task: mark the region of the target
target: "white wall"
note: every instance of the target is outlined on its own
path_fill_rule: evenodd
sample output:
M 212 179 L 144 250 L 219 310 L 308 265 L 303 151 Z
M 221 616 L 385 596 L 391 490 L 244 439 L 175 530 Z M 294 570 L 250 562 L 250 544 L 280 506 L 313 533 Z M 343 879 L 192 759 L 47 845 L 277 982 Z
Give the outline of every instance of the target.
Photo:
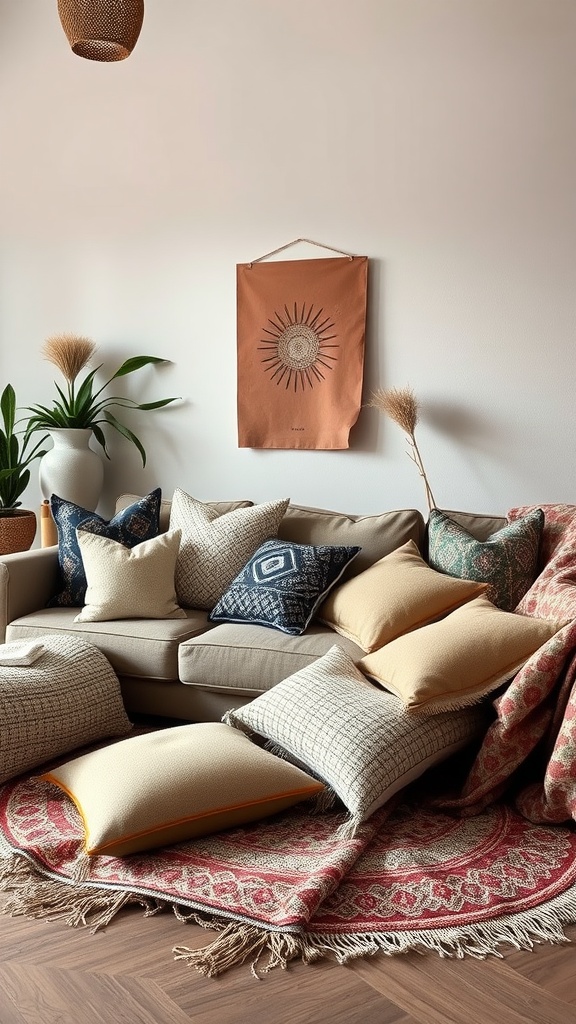
M 520 502 L 574 501 L 576 286 L 576 4 L 571 0 L 218 0 L 147 0 L 142 36 L 129 60 L 104 65 L 72 56 L 58 19 L 56 0 L 0 0 L 0 382 L 12 381 L 21 405 L 52 399 L 54 369 L 39 357 L 42 341 L 53 332 L 72 331 L 94 338 L 106 368 L 113 370 L 128 354 L 164 354 L 172 363 L 132 378 L 147 400 L 174 393 L 184 397 L 180 407 L 130 418 L 149 453 L 146 471 L 126 441 L 113 441 L 102 511 L 110 512 L 112 495 L 124 489 L 142 492 L 160 484 L 168 497 L 177 484 L 200 498 L 280 498 L 356 512 L 425 505 L 422 483 L 407 456 L 401 430 L 373 409 L 363 409 L 347 452 L 256 451 L 236 448 L 235 267 L 301 236 L 370 257 L 369 325 L 366 352 L 365 397 L 376 387 L 412 385 L 423 406 L 418 441 L 440 506 L 499 513 Z M 40 499 L 35 473 L 24 504 L 34 506 Z M 284 257 L 328 254 L 300 245 Z

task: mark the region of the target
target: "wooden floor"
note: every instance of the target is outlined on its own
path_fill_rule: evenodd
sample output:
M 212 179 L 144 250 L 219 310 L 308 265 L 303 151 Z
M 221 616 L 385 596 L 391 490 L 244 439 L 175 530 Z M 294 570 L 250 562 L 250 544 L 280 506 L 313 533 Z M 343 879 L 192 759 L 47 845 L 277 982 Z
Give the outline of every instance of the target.
M 59 922 L 35 921 L 0 914 L 0 1024 L 190 1024 L 388 1024 L 576 1024 L 576 927 L 568 930 L 574 944 L 537 946 L 533 952 L 510 951 L 504 958 L 445 960 L 433 954 L 367 958 L 342 966 L 326 960 L 309 967 L 296 962 L 286 971 L 274 970 L 259 982 L 252 977 L 248 965 L 235 968 L 216 979 L 203 978 L 195 970 L 173 960 L 172 947 L 179 944 L 195 947 L 205 945 L 211 934 L 195 925 L 179 923 L 169 911 L 146 920 L 135 906 L 122 912 L 105 930 L 92 936 L 86 929 L 71 928 Z

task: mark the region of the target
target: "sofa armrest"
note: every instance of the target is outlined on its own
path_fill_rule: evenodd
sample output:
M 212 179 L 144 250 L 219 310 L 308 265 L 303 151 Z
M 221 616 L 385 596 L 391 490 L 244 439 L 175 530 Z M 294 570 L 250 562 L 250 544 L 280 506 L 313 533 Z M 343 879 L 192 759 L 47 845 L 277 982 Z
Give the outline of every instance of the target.
M 49 599 L 56 592 L 58 576 L 58 545 L 41 549 L 36 549 L 4 555 L 0 560 L 0 642 L 5 642 L 7 624 L 19 617 L 41 609 L 46 605 Z

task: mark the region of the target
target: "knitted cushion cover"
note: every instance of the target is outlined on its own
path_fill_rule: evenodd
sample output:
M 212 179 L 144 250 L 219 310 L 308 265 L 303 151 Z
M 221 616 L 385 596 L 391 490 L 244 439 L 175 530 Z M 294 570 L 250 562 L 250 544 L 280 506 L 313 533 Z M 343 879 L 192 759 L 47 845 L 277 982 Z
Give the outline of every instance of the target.
M 251 556 L 263 542 L 276 536 L 281 519 L 289 504 L 289 499 L 280 500 L 233 510 L 220 516 L 212 506 L 202 503 L 178 488 L 174 492 L 170 514 L 170 529 L 178 529 L 182 532 L 175 579 L 178 601 L 181 606 L 207 610 L 211 610 Z
M 226 713 L 224 721 L 251 734 L 257 734 L 273 744 L 270 749 L 278 751 L 326 783 L 351 813 L 347 828 L 352 835 L 359 824 L 401 789 L 431 766 L 462 747 L 487 726 L 486 710 L 476 707 L 439 715 L 413 717 L 406 714 L 401 701 L 370 683 L 338 645 L 334 645 L 324 656 L 276 685 L 249 703 Z
M 53 758 L 100 739 L 125 735 L 133 728 L 124 708 L 118 679 L 104 655 L 95 647 L 82 638 L 71 635 L 45 636 L 35 639 L 34 643 L 42 646 L 43 652 L 30 666 L 0 665 L 0 782 Z M 4 652 L 23 647 L 21 641 L 4 645 Z

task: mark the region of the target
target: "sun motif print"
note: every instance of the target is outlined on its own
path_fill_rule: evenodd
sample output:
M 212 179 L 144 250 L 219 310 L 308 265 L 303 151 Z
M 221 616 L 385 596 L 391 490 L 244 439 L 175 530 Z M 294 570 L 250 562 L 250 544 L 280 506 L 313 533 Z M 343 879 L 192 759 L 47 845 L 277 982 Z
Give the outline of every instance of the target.
M 278 386 L 283 385 L 287 390 L 291 388 L 296 392 L 321 383 L 325 380 L 325 373 L 332 370 L 338 357 L 334 319 L 321 308 L 315 309 L 312 303 L 307 310 L 305 301 L 300 307 L 295 301 L 291 311 L 285 303 L 282 313 L 276 310 L 262 330 L 265 336 L 261 340 L 257 350 L 263 353 L 261 360 L 264 371 L 270 375 L 270 380 Z

